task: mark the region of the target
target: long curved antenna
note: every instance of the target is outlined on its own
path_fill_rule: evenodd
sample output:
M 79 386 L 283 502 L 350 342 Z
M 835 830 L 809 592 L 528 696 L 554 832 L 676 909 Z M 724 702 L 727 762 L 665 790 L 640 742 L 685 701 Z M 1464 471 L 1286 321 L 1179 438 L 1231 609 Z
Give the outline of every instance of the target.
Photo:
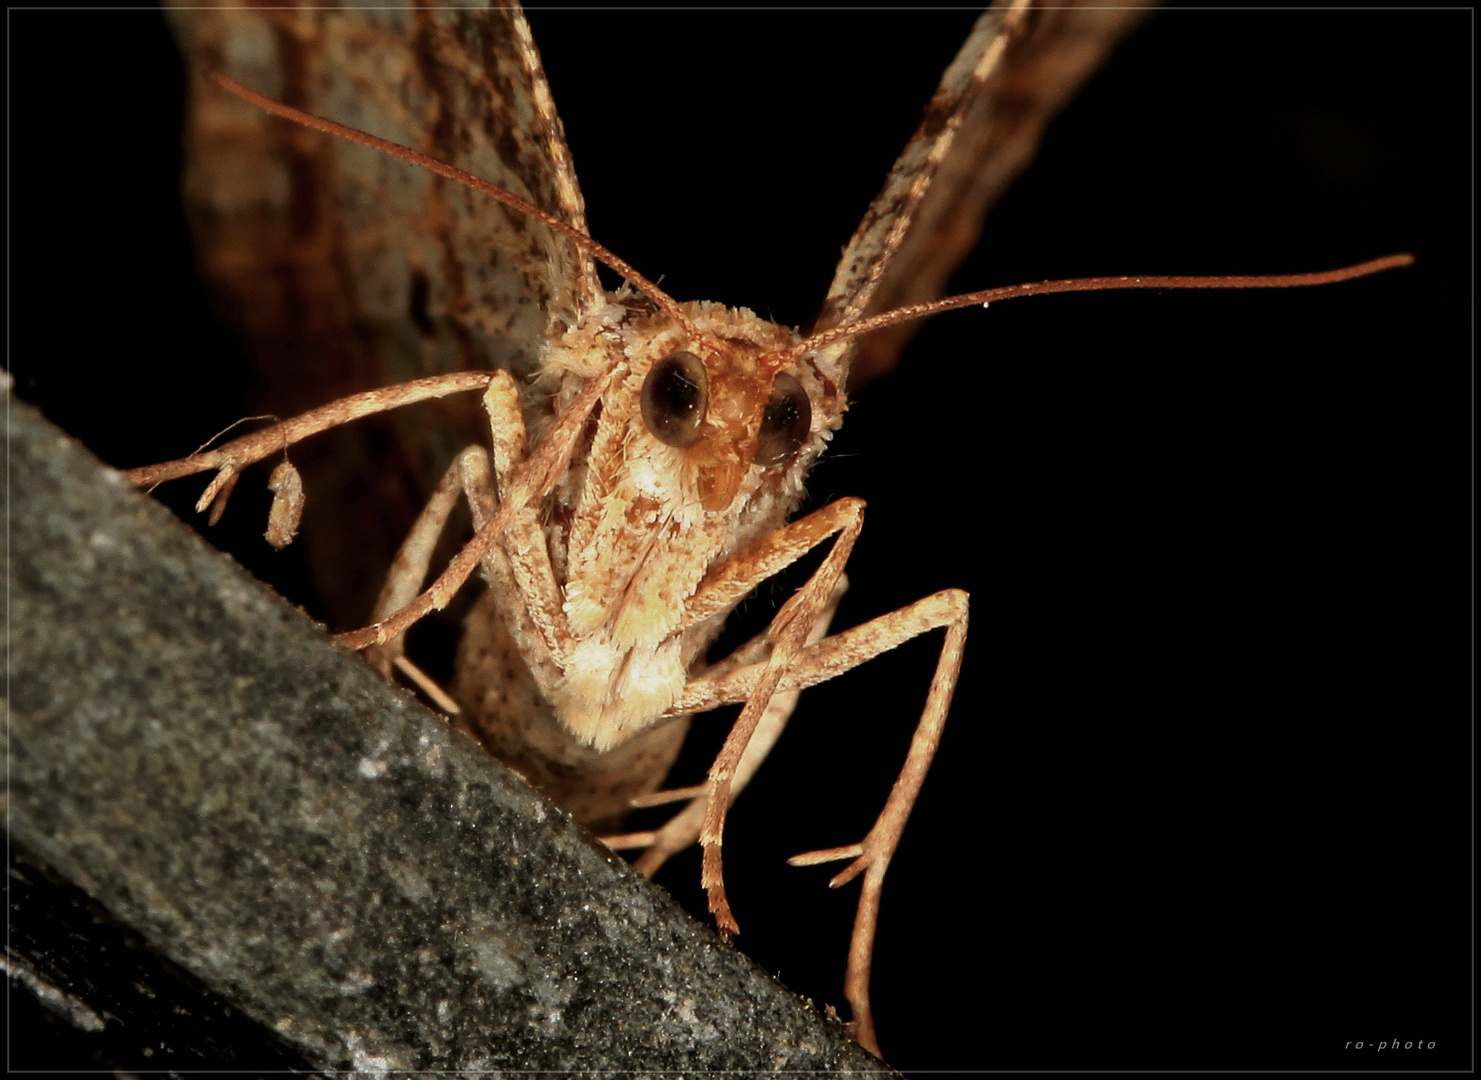
M 1282 288 L 1312 286 L 1345 281 L 1412 264 L 1415 258 L 1409 254 L 1397 254 L 1327 271 L 1278 275 L 1177 276 L 1120 276 L 1054 280 L 1000 287 L 910 305 L 824 330 L 782 350 L 762 356 L 760 363 L 775 372 L 811 351 L 882 328 L 952 310 L 1004 300 L 1057 293 L 1133 289 Z
M 629 264 L 589 237 L 560 219 L 516 195 L 477 176 L 401 145 L 279 103 L 245 87 L 224 75 L 213 72 L 207 76 L 223 89 L 272 114 L 309 128 L 321 131 L 405 161 L 488 196 L 505 205 L 542 223 L 618 273 L 684 329 L 691 341 L 697 342 L 700 336 L 677 302 Z

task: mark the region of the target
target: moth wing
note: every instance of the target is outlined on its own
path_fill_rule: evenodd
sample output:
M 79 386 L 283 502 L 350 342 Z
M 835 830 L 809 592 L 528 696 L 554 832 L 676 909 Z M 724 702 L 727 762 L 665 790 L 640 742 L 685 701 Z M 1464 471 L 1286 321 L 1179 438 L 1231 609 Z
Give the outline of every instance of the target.
M 942 295 L 947 279 L 976 243 L 987 211 L 1032 160 L 1047 125 L 1151 5 L 1037 7 L 1028 0 L 1000 0 L 981 16 L 945 74 L 919 126 L 845 249 L 817 323 L 817 330 Z M 868 335 L 857 343 L 847 374 L 855 387 L 891 369 L 920 324 L 907 323 Z
M 506 187 L 585 231 L 584 203 L 529 28 L 517 7 L 483 9 L 174 9 L 169 17 L 189 64 L 185 197 L 200 264 L 225 318 L 248 344 L 262 387 L 256 408 L 286 416 L 350 392 L 439 372 L 500 366 L 530 376 L 552 322 L 570 318 L 598 295 L 599 283 L 589 258 L 545 227 L 426 172 L 352 144 L 272 118 L 200 77 L 215 70 L 280 101 L 411 147 Z M 312 572 L 331 621 L 363 619 L 396 543 L 448 459 L 478 435 L 479 416 L 472 402 L 453 402 L 336 439 L 332 459 L 318 462 L 305 526 Z

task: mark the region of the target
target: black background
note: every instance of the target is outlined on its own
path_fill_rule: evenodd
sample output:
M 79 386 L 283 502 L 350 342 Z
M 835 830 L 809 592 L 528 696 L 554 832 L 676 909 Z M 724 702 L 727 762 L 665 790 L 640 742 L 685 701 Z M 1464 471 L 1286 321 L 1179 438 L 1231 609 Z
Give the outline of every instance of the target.
M 1469 465 L 1470 460 L 1471 16 L 1463 12 L 1205 12 L 1183 9 L 1155 15 L 1052 129 L 1037 162 L 997 209 L 955 289 L 1092 274 L 1277 272 L 1321 269 L 1408 249 L 1419 265 L 1367 281 L 1296 293 L 1107 294 L 1033 300 L 942 317 L 926 327 L 895 375 L 865 388 L 810 487 L 815 502 L 856 494 L 870 503 L 839 625 L 854 625 L 947 586 L 973 593 L 966 665 L 942 748 L 887 881 L 873 982 L 880 1039 L 901 1069 L 1463 1068 L 1470 1062 Z M 721 299 L 797 325 L 814 315 L 836 258 L 973 18 L 969 12 L 544 12 L 531 16 L 586 194 L 592 233 L 679 298 Z M 10 364 L 23 395 L 120 467 L 182 455 L 245 411 L 251 383 L 195 282 L 176 192 L 181 69 L 155 12 L 11 12 Z M 826 870 L 788 870 L 786 855 L 857 840 L 871 823 L 903 754 L 939 645 L 939 634 L 806 694 L 791 730 L 730 818 L 725 867 L 744 949 L 801 994 L 837 1005 L 855 891 L 825 889 Z M 239 558 L 290 592 L 304 588 L 293 557 L 269 553 L 245 482 L 232 505 Z M 700 912 L 697 858 L 677 858 L 660 880 Z M 759 620 L 782 593 L 769 588 L 747 614 Z M 1384 1039 L 1426 1047 L 1377 1051 Z

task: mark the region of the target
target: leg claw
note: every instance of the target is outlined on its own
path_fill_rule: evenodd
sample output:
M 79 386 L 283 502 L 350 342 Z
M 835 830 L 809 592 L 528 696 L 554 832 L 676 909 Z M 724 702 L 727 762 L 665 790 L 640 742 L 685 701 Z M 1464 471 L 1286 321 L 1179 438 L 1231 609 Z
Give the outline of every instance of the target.
M 864 850 L 862 843 L 827 849 L 821 849 L 797 855 L 788 859 L 788 865 L 795 867 L 817 865 L 829 862 L 860 857 Z
M 851 881 L 864 872 L 876 861 L 877 853 L 871 841 L 873 837 L 866 837 L 864 841 L 857 844 L 827 849 L 822 849 L 798 855 L 787 860 L 790 866 L 808 866 L 849 859 L 854 861 L 829 881 L 829 888 L 837 888 Z

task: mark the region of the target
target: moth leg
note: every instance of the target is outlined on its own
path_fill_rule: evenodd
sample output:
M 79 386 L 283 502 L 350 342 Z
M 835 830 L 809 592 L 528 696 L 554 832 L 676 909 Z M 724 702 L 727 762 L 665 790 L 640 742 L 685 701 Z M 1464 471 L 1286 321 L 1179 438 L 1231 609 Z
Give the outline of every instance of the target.
M 446 471 L 398 550 L 373 610 L 372 620 L 380 620 L 403 607 L 417 596 L 429 571 L 434 550 L 462 494 L 467 493 L 470 504 L 484 510 L 484 517 L 491 515 L 494 497 L 489 471 L 487 451 L 473 445 L 461 452 Z M 367 660 L 389 679 L 394 668 L 399 668 L 421 686 L 420 672 L 407 670 L 409 664 L 404 655 L 405 631 L 365 650 Z
M 602 395 L 628 370 L 625 363 L 618 360 L 592 379 L 564 409 L 537 447 L 511 475 L 508 492 L 496 511 L 484 522 L 428 589 L 399 610 L 358 630 L 338 635 L 339 642 L 357 650 L 389 641 L 434 610 L 442 610 L 469 577 L 499 543 L 503 532 L 524 510 L 554 488 L 564 474 L 587 421 Z M 495 376 L 489 375 L 483 386 L 491 384 Z
M 563 607 L 563 597 L 551 562 L 545 534 L 534 505 L 525 505 L 518 510 L 500 538 L 508 573 L 525 608 L 524 616 L 538 637 L 548 657 L 538 666 L 531 664 L 547 696 L 573 645 Z M 501 370 L 491 382 L 482 400 L 488 417 L 499 500 L 510 498 L 517 472 L 527 459 L 526 430 L 519 400 L 519 390 L 512 376 Z M 475 510 L 475 526 L 481 528 L 492 511 L 482 517 Z
M 488 453 L 476 445 L 463 450 L 448 469 L 398 551 L 372 614 L 372 621 L 383 620 L 415 599 L 424 583 L 437 544 L 462 493 L 468 498 L 475 528 L 482 528 L 499 508 L 498 490 L 508 494 L 517 469 L 526 460 L 526 434 L 515 380 L 505 371 L 494 373 L 482 401 L 489 418 L 494 468 L 491 478 Z M 536 672 L 548 672 L 551 655 L 561 656 L 569 639 L 542 530 L 533 509 L 521 506 L 484 560 L 484 571 L 496 587 L 524 599 L 524 610 L 517 613 L 520 637 L 527 641 L 537 634 L 546 654 L 531 663 Z M 366 649 L 367 657 L 386 677 L 397 667 L 448 712 L 457 714 L 457 705 L 404 657 L 404 631 L 384 643 Z
M 796 866 L 850 858 L 854 862 L 829 883 L 836 888 L 861 874 L 865 875 L 852 936 L 845 988 L 856 1022 L 856 1038 L 878 1054 L 868 993 L 870 967 L 884 875 L 937 747 L 960 669 L 967 625 L 968 597 L 959 590 L 947 590 L 804 648 L 795 624 L 806 617 L 822 581 L 836 580 L 862 526 L 862 502 L 842 499 L 766 538 L 712 573 L 690 603 L 697 612 L 706 613 L 715 596 L 728 603 L 835 531 L 840 533 L 831 552 L 803 589 L 785 605 L 769 631 L 776 644 L 768 661 L 694 680 L 673 708 L 677 713 L 743 699 L 747 704 L 711 771 L 702 842 L 705 846 L 705 882 L 719 927 L 734 933 L 734 922 L 724 898 L 719 852 L 724 810 L 716 801 L 716 791 L 724 791 L 741 755 L 732 744 L 748 739 L 757 721 L 744 725 L 756 705 L 778 691 L 795 691 L 832 677 L 929 630 L 945 626 L 947 632 L 924 708 L 903 767 L 875 824 L 860 844 L 804 854 L 789 861 Z
M 794 693 L 836 676 L 933 629 L 945 627 L 947 632 L 924 708 L 903 767 L 873 827 L 859 844 L 805 853 L 789 860 L 790 865 L 799 866 L 849 859 L 854 861 L 828 883 L 835 889 L 862 873 L 864 878 L 851 939 L 845 989 L 856 1023 L 856 1039 L 878 1055 L 868 991 L 883 879 L 937 747 L 959 673 L 968 620 L 968 595 L 960 590 L 946 590 L 818 642 L 800 653 L 777 686 L 778 693 Z M 711 682 L 696 680 L 675 708 L 707 708 L 750 698 L 766 672 L 766 665 L 760 663 L 724 673 Z
M 778 692 L 804 689 L 835 678 L 920 635 L 957 622 L 967 611 L 967 595 L 959 590 L 944 590 L 863 624 L 834 634 L 806 648 L 778 683 Z M 679 699 L 663 716 L 703 711 L 748 699 L 765 668 L 760 662 L 746 666 L 721 669 L 718 665 L 690 682 Z
M 349 396 L 208 451 L 200 451 L 185 458 L 125 471 L 125 476 L 134 486 L 148 487 L 196 473 L 215 470 L 218 475 L 209 491 L 211 498 L 203 498 L 198 513 L 210 505 L 222 485 L 232 483 L 232 477 L 248 465 L 283 451 L 298 441 L 364 417 L 419 402 L 484 388 L 495 375 L 488 372 L 459 372 L 440 376 L 435 376 Z
M 628 369 L 620 360 L 592 379 L 563 410 L 536 450 L 511 474 L 503 504 L 453 559 L 430 588 L 393 613 L 358 630 L 337 635 L 341 643 L 358 650 L 390 641 L 431 611 L 443 609 L 521 511 L 550 491 L 564 474 L 589 415 L 601 397 Z M 365 416 L 425 400 L 488 387 L 499 377 L 497 372 L 461 372 L 418 380 L 345 398 L 219 448 L 169 462 L 129 470 L 124 475 L 132 485 L 144 487 L 214 469 L 218 475 L 200 509 L 204 511 L 241 468 L 277 452 L 302 439 Z
M 857 1041 L 878 1055 L 879 1051 L 869 999 L 870 971 L 883 879 L 938 746 L 960 670 L 968 620 L 968 596 L 959 590 L 949 590 L 856 628 L 854 646 L 866 646 L 874 656 L 921 632 L 912 619 L 927 605 L 938 607 L 946 618 L 947 633 L 923 710 L 904 763 L 878 819 L 859 844 L 805 853 L 788 860 L 790 865 L 803 866 L 851 858 L 850 865 L 828 882 L 835 889 L 863 873 L 864 879 L 852 933 L 844 989 L 853 1012 Z
M 687 798 L 689 804 L 653 834 L 644 854 L 634 862 L 635 868 L 651 878 L 671 856 L 687 849 L 699 840 L 706 811 L 706 784 L 693 788 L 657 793 L 634 801 L 633 806 L 655 805 Z M 779 690 L 770 700 L 736 769 L 730 796 L 732 803 L 753 777 L 777 741 L 794 711 L 800 695 L 800 690 Z M 761 635 L 739 648 L 716 667 L 727 672 L 742 666 L 754 666 L 770 652 L 767 636 Z M 847 588 L 847 577 L 840 577 L 827 606 L 806 640 L 812 646 L 825 637 L 840 600 Z
M 732 937 L 739 929 L 725 895 L 721 849 L 723 826 L 737 769 L 775 691 L 820 619 L 843 573 L 843 567 L 862 528 L 864 501 L 844 498 L 794 522 L 736 555 L 709 574 L 686 606 L 686 618 L 704 618 L 723 610 L 764 580 L 834 533 L 838 534 L 827 556 L 805 584 L 780 609 L 768 629 L 773 649 L 708 774 L 704 820 L 699 839 L 703 849 L 701 881 L 707 892 L 708 904 L 723 937 Z
M 381 621 L 415 600 L 429 571 L 434 550 L 462 492 L 468 499 L 475 527 L 480 529 L 497 513 L 500 492 L 509 493 L 516 472 L 526 459 L 526 435 L 517 386 L 507 371 L 495 372 L 482 399 L 490 424 L 494 477 L 490 476 L 489 456 L 481 447 L 467 447 L 448 469 L 397 554 L 374 609 L 372 621 Z M 523 597 L 526 611 L 518 612 L 524 639 L 537 635 L 549 656 L 539 658 L 548 669 L 550 656 L 562 657 L 569 641 L 542 529 L 532 507 L 519 507 L 500 539 L 484 558 L 484 573 L 508 594 Z M 366 650 L 370 662 L 388 676 L 395 665 L 421 686 L 423 680 L 404 657 L 404 632 Z

